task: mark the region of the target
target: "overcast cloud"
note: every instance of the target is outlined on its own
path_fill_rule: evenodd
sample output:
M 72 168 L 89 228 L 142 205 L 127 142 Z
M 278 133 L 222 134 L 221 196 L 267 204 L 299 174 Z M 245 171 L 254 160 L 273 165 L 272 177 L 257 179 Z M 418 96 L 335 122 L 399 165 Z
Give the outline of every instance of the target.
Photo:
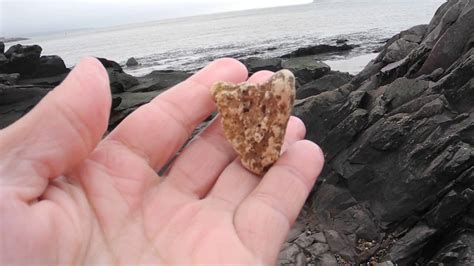
M 228 11 L 277 6 L 301 4 L 311 2 L 310 0 L 194 0 L 79 0 L 0 0 L 0 36 L 6 37 L 21 36 L 29 36 L 41 33 L 77 29 L 94 28 L 158 20 L 176 17 Z

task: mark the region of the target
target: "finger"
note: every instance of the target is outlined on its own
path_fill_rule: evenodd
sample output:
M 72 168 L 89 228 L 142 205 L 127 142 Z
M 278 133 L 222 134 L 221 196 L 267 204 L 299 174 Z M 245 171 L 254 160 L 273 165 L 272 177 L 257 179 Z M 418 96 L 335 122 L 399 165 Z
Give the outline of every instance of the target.
M 81 61 L 68 76 L 64 82 L 46 96 L 31 112 L 8 128 L 0 131 L 0 180 L 3 189 L 12 188 L 22 199 L 30 200 L 38 197 L 46 187 L 48 178 L 55 178 L 85 159 L 96 146 L 107 128 L 111 99 L 107 74 L 100 62 L 93 58 L 88 58 Z
M 263 178 L 257 187 L 242 203 L 238 208 L 234 218 L 234 222 L 237 231 L 241 239 L 247 247 L 263 257 L 266 262 L 275 262 L 279 250 L 286 237 L 290 227 L 294 222 L 323 167 L 324 159 L 320 148 L 312 142 L 306 140 L 302 140 L 295 143 L 289 148 Z
M 104 143 L 112 141 L 124 146 L 129 150 L 147 161 L 149 165 L 158 171 L 177 152 L 189 137 L 196 126 L 211 114 L 215 109 L 209 89 L 212 84 L 217 81 L 227 81 L 236 83 L 244 81 L 247 77 L 247 71 L 244 65 L 233 59 L 221 59 L 213 62 L 188 79 L 162 94 L 149 103 L 139 108 L 129 116 L 112 132 Z
M 222 172 L 237 156 L 233 148 L 224 135 L 219 115 L 210 125 L 191 142 L 189 146 L 184 149 L 171 168 L 165 183 L 172 185 L 185 193 L 197 198 L 202 198 L 207 194 L 217 178 Z M 253 83 L 262 83 L 268 80 L 274 73 L 270 71 L 261 71 L 256 73 L 249 78 L 248 82 Z M 202 155 L 205 151 L 205 156 Z
M 222 202 L 232 211 L 252 192 L 261 180 L 262 178 L 245 169 L 241 163 L 239 158 L 237 158 L 227 167 L 219 178 L 209 194 L 208 198 L 215 201 Z M 291 117 L 288 124 L 285 137 L 284 145 L 286 146 L 290 145 L 299 140 L 303 139 L 305 135 L 305 127 L 302 121 L 296 117 Z

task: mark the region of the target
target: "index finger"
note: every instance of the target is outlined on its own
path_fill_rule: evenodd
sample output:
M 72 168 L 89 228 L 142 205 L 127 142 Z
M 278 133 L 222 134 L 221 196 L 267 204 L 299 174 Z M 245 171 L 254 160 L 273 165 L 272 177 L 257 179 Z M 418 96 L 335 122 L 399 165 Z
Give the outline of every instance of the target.
M 174 155 L 190 136 L 197 125 L 210 115 L 216 108 L 212 100 L 209 89 L 214 82 L 223 81 L 237 83 L 245 81 L 248 75 L 246 67 L 236 59 L 224 58 L 213 62 L 186 80 L 160 95 L 148 104 L 143 105 L 125 119 L 107 138 L 104 142 L 114 142 L 122 145 L 132 152 L 146 160 L 151 167 L 159 169 Z

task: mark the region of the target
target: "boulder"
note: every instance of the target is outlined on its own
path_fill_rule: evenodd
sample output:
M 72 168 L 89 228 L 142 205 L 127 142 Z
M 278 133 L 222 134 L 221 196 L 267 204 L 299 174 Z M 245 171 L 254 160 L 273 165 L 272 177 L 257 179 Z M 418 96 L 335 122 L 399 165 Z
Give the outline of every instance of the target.
M 304 84 L 313 80 L 320 78 L 326 74 L 330 71 L 330 67 L 326 64 L 322 62 L 315 60 L 313 56 L 306 56 L 304 57 L 296 57 L 287 59 L 282 62 L 282 67 L 291 71 L 294 73 L 297 80 L 300 84 Z
M 316 95 L 323 92 L 332 90 L 350 82 L 353 76 L 348 73 L 336 72 L 332 72 L 320 78 L 305 84 L 305 85 L 298 88 L 296 94 L 297 99 L 302 99 L 311 96 Z
M 5 55 L 8 60 L 8 62 L 5 67 L 5 71 L 8 73 L 19 73 L 27 76 L 33 74 L 39 65 L 42 48 L 37 45 L 25 46 L 18 44 L 9 48 L 5 53 Z
M 64 74 L 69 72 L 69 70 L 66 66 L 64 62 L 59 56 L 54 55 L 52 56 L 41 56 L 36 71 L 31 75 L 35 78 L 41 78 L 54 76 Z
M 137 66 L 139 65 L 138 61 L 133 57 L 132 57 L 128 59 L 126 63 L 126 66 L 130 67 Z

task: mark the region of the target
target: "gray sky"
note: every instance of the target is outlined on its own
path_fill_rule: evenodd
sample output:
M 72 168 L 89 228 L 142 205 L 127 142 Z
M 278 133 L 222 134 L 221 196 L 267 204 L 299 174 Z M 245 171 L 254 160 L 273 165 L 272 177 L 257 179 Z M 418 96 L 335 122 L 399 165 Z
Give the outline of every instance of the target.
M 6 37 L 29 36 L 40 33 L 59 31 L 70 29 L 78 29 L 102 27 L 141 22 L 151 21 L 169 18 L 210 13 L 257 8 L 287 5 L 292 5 L 313 2 L 309 0 L 184 0 L 0 0 L 0 36 Z

